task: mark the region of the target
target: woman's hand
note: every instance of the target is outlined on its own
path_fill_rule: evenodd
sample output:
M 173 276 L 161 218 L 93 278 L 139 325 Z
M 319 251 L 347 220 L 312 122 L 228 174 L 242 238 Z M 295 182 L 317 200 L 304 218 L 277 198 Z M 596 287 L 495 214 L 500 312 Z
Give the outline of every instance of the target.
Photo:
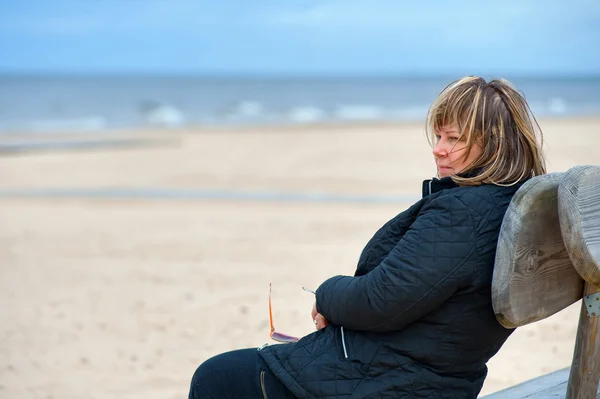
M 319 330 L 327 326 L 328 325 L 328 321 L 324 316 L 317 312 L 316 305 L 316 301 L 313 305 L 313 306 L 311 314 L 313 321 L 315 324 L 316 329 Z

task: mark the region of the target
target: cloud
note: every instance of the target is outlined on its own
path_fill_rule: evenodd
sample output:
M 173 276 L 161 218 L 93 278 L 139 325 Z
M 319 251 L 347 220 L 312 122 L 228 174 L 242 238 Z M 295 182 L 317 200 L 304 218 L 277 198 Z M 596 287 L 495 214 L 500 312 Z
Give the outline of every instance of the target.
M 481 16 L 490 9 L 487 5 L 480 2 L 468 1 L 464 8 L 445 5 L 436 6 L 435 2 L 417 4 L 410 2 L 376 1 L 368 2 L 346 1 L 331 1 L 299 9 L 276 10 L 266 17 L 271 24 L 310 27 L 361 28 L 377 28 L 396 29 L 419 28 L 425 29 L 434 26 L 445 25 L 454 29 L 459 28 L 461 23 L 467 23 L 475 27 L 484 25 Z M 494 12 L 494 18 L 523 18 L 528 11 L 526 6 L 509 5 L 503 6 Z M 485 21 L 485 25 L 489 26 L 489 21 Z
M 589 45 L 600 36 L 600 2 L 596 0 L 573 0 L 569 2 L 554 0 L 533 0 L 518 2 L 465 0 L 453 2 L 434 0 L 423 2 L 401 2 L 389 0 L 373 0 L 369 2 L 353 0 L 329 0 L 302 7 L 275 9 L 264 16 L 265 23 L 281 29 L 298 30 L 326 41 L 329 37 L 337 41 L 340 37 L 351 36 L 357 40 L 385 41 L 412 47 L 424 42 L 433 48 L 462 50 L 466 48 L 486 50 L 539 46 L 549 48 L 573 37 L 578 37 Z
M 445 27 L 449 30 L 489 31 L 506 31 L 516 25 L 523 26 L 537 26 L 551 23 L 560 25 L 567 24 L 577 24 L 583 21 L 598 21 L 600 17 L 600 3 L 596 0 L 573 0 L 569 2 L 554 0 L 532 0 L 519 2 L 515 1 L 495 0 L 484 2 L 477 0 L 465 0 L 450 2 L 435 0 L 424 2 L 400 2 L 396 0 L 373 0 L 369 2 L 353 0 L 327 0 L 303 7 L 273 9 L 264 16 L 265 22 L 274 25 L 294 27 L 349 29 L 387 29 L 391 30 L 426 29 Z
M 527 36 L 540 34 L 537 29 L 556 33 L 555 27 L 565 26 L 572 30 L 587 28 L 599 30 L 600 20 L 600 2 L 596 0 L 572 0 L 570 4 L 556 0 L 532 0 L 519 2 L 464 0 L 449 3 L 443 0 L 432 0 L 425 2 L 400 2 L 396 0 L 309 0 L 290 2 L 270 1 L 241 3 L 223 0 L 219 2 L 196 0 L 150 0 L 138 1 L 106 0 L 95 2 L 82 2 L 78 0 L 62 0 L 62 7 L 52 6 L 40 0 L 38 6 L 21 6 L 18 11 L 7 9 L 0 16 L 0 33 L 15 35 L 78 36 L 126 34 L 135 36 L 146 33 L 165 32 L 194 35 L 211 33 L 211 28 L 226 29 L 239 26 L 251 26 L 261 30 L 305 30 L 308 34 L 325 33 L 337 36 L 344 33 L 362 33 L 372 37 L 388 33 L 409 40 L 422 36 L 453 44 L 467 40 L 485 39 L 499 44 L 518 39 L 519 35 Z
M 371 2 L 341 1 L 332 1 L 300 9 L 277 10 L 264 18 L 271 25 L 280 29 L 301 30 L 309 35 L 318 36 L 320 41 L 338 40 L 342 37 L 351 37 L 356 41 L 387 42 L 390 47 L 417 48 L 425 43 L 433 49 L 463 49 L 464 47 L 481 48 L 493 46 L 506 47 L 515 41 L 520 31 L 519 26 L 526 21 L 530 12 L 525 6 L 505 5 L 490 15 L 486 3 L 471 1 L 463 8 L 450 7 L 445 3 L 428 2 L 427 4 L 408 2 L 376 1 Z
M 218 11 L 208 6 L 206 2 L 190 1 L 169 2 L 157 0 L 127 2 L 123 1 L 82 2 L 74 1 L 69 2 L 68 7 L 58 8 L 37 8 L 33 7 L 17 10 L 10 10 L 0 16 L 0 33 L 15 35 L 54 36 L 79 36 L 126 33 L 135 35 L 141 32 L 158 31 L 165 31 L 197 30 L 201 27 L 222 24 L 226 19 Z
M 591 50 L 600 39 L 600 0 L 524 0 L 520 1 L 492 0 L 485 2 L 478 0 L 403 2 L 396 0 L 262 0 L 254 2 L 235 0 L 143 0 L 138 1 L 112 0 L 92 1 L 70 0 L 28 0 L 14 3 L 0 12 L 0 45 L 14 54 L 3 65 L 26 65 L 43 61 L 44 53 L 53 63 L 58 54 L 68 54 L 55 64 L 108 65 L 116 70 L 122 65 L 132 69 L 154 65 L 158 68 L 182 69 L 185 64 L 191 69 L 248 68 L 271 68 L 338 69 L 367 67 L 375 69 L 411 68 L 417 70 L 427 67 L 439 69 L 482 65 L 497 68 L 518 66 L 548 68 L 558 65 L 568 69 L 571 65 L 598 69 L 600 57 Z

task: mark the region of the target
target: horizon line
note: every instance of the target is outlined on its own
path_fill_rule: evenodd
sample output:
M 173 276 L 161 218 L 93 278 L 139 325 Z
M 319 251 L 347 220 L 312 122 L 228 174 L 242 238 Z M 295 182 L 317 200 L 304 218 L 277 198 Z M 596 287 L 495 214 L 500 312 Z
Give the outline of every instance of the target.
M 506 71 L 472 71 L 477 73 L 469 73 L 456 71 L 434 72 L 418 72 L 408 71 L 404 72 L 382 71 L 317 71 L 313 72 L 303 71 L 274 72 L 262 71 L 200 71 L 196 72 L 188 71 L 133 71 L 129 70 L 117 71 L 28 71 L 0 70 L 0 78 L 140 78 L 188 78 L 211 79 L 327 79 L 414 79 L 418 80 L 439 79 L 451 79 L 466 76 L 480 76 L 486 78 L 499 78 L 508 76 L 514 79 L 524 79 L 541 80 L 550 79 L 577 80 L 600 79 L 600 72 L 532 72 Z

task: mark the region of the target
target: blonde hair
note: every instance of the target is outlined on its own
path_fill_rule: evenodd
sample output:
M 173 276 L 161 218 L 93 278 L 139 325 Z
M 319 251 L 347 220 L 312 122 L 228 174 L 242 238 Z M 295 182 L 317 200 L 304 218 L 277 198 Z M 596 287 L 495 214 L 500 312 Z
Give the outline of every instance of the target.
M 462 176 L 453 175 L 452 179 L 460 185 L 469 185 L 492 184 L 509 186 L 547 172 L 542 148 L 543 140 L 542 132 L 525 99 L 507 80 L 500 79 L 487 82 L 481 77 L 465 77 L 450 84 L 439 94 L 432 104 L 428 112 L 426 130 L 430 144 L 435 143 L 437 132 L 445 127 L 456 126 L 467 147 L 463 160 L 468 157 L 473 145 L 477 142 L 483 151 L 463 172 L 468 172 Z

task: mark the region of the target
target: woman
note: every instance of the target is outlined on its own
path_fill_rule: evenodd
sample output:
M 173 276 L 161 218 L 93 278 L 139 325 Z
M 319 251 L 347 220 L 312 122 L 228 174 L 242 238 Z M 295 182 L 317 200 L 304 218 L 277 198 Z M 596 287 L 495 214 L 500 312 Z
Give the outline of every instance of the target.
M 467 77 L 448 85 L 432 104 L 427 116 L 427 133 L 432 142 L 438 177 L 423 183 L 423 199 L 385 224 L 367 244 L 361 255 L 354 276 L 338 276 L 328 279 L 318 288 L 312 314 L 318 330 L 295 343 L 234 351 L 214 357 L 199 367 L 192 380 L 190 398 L 470 398 L 477 398 L 487 373 L 486 363 L 500 348 L 511 333 L 496 321 L 491 304 L 491 284 L 497 241 L 503 217 L 513 195 L 525 180 L 545 173 L 539 127 L 524 98 L 506 81 Z

